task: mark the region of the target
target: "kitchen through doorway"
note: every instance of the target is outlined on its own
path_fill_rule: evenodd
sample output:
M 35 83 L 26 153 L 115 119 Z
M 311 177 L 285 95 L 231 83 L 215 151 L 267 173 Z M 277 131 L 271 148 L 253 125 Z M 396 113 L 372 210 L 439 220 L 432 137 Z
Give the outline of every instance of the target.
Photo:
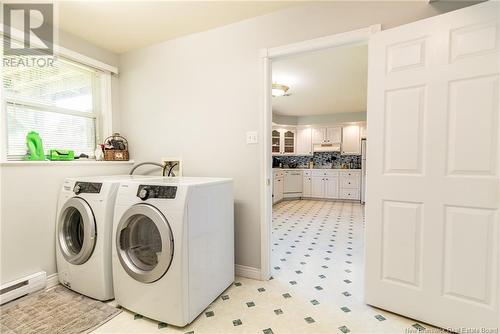
M 259 277 L 265 281 L 276 275 L 272 258 L 273 238 L 273 208 L 282 203 L 288 203 L 292 200 L 307 201 L 360 203 L 364 192 L 362 165 L 361 139 L 366 137 L 367 44 L 371 37 L 381 31 L 381 25 L 377 24 L 365 28 L 272 48 L 260 50 L 263 73 L 263 114 L 261 126 L 263 137 L 261 147 L 263 152 L 261 173 L 264 181 L 261 186 L 262 201 L 261 220 L 261 263 Z M 295 168 L 289 173 L 290 165 L 304 169 Z M 285 182 L 285 171 L 287 178 L 293 182 Z
M 272 119 L 269 154 L 272 158 L 272 221 L 270 240 L 270 272 L 273 279 L 289 289 L 289 295 L 295 297 L 295 303 L 303 304 L 304 309 L 314 309 L 327 318 L 340 310 L 342 314 L 356 312 L 361 321 L 372 321 L 374 309 L 363 302 L 364 271 L 363 257 L 364 247 L 364 213 L 366 174 L 366 145 L 368 140 L 366 131 L 368 48 L 366 41 L 352 44 L 302 52 L 273 59 L 270 63 L 270 79 Z M 400 317 L 404 327 L 408 326 L 407 319 Z

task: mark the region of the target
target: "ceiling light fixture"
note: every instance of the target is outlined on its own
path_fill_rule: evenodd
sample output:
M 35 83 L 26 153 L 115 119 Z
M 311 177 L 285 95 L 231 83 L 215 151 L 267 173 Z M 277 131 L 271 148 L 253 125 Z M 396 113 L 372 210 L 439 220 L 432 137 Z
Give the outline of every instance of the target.
M 287 91 L 291 88 L 285 85 L 273 83 L 272 86 L 272 95 L 273 97 L 282 96 L 287 96 L 291 94 L 287 94 Z

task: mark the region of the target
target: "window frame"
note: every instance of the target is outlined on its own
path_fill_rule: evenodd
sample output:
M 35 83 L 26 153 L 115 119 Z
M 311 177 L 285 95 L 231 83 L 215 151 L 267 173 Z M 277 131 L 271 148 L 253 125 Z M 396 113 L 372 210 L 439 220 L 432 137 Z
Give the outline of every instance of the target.
M 98 94 L 98 99 L 93 99 L 94 106 L 92 113 L 86 113 L 92 115 L 95 120 L 95 129 L 96 145 L 102 142 L 105 138 L 113 133 L 113 129 L 112 118 L 113 114 L 112 109 L 112 76 L 118 74 L 117 68 L 100 61 L 63 47 L 54 42 L 54 57 L 59 57 L 73 63 L 94 69 L 100 72 L 99 77 L 92 80 L 99 80 L 98 85 L 93 85 L 94 89 L 98 87 L 98 91 L 93 91 L 93 95 Z M 9 159 L 8 152 L 8 143 L 7 112 L 6 107 L 8 102 L 5 96 L 3 84 L 3 66 L 0 66 L 0 78 L 2 83 L 0 87 L 0 163 L 13 162 L 22 162 L 31 163 L 29 161 Z M 10 30 L 11 38 L 22 41 L 24 37 L 24 32 L 14 29 Z M 0 24 L 0 55 L 3 55 L 3 49 L 4 27 Z M 84 113 L 76 113 L 71 110 L 55 107 L 63 113 L 69 113 L 84 117 Z M 35 104 L 31 102 L 26 101 L 28 106 Z

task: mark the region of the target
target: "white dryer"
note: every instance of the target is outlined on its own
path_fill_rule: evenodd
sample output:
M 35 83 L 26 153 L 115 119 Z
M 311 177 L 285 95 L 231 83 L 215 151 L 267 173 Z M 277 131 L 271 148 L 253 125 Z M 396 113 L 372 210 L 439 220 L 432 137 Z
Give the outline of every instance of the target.
M 95 299 L 102 300 L 108 300 L 114 297 L 113 291 L 111 262 L 112 228 L 115 200 L 120 181 L 129 180 L 151 178 L 147 176 L 137 176 L 119 175 L 112 176 L 68 178 L 63 183 L 58 202 L 56 228 L 56 256 L 59 281 L 70 289 Z
M 156 320 L 178 326 L 184 326 L 192 321 L 234 281 L 234 217 L 232 185 L 232 179 L 175 177 L 155 180 L 125 182 L 120 185 L 116 202 L 114 219 L 112 261 L 115 298 L 118 304 L 130 310 Z

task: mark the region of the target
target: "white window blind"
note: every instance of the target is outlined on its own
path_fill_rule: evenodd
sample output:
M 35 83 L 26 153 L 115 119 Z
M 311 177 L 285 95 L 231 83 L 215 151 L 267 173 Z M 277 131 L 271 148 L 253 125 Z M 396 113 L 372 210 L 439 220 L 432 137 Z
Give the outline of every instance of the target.
M 35 131 L 40 134 L 46 155 L 50 149 L 74 150 L 76 155 L 83 153 L 92 157 L 96 146 L 96 134 L 99 99 L 99 77 L 100 73 L 93 69 L 58 57 L 53 61 L 53 66 L 37 67 L 20 66 L 16 67 L 4 67 L 3 72 L 4 101 L 7 118 L 7 154 L 9 160 L 22 159 L 26 154 L 26 136 L 28 132 Z

